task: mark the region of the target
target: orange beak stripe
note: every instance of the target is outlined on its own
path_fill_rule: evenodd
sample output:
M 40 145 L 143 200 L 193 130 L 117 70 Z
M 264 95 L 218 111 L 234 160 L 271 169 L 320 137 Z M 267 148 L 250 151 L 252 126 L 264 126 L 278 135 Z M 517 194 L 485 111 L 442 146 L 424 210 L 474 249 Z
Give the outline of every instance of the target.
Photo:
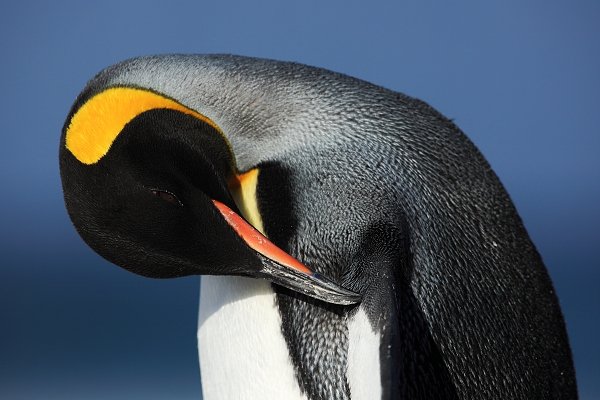
M 278 247 L 227 206 L 216 200 L 212 200 L 216 207 L 228 223 L 247 244 L 251 248 L 268 258 L 282 265 L 299 271 L 309 275 L 314 275 L 311 270 L 299 261 Z

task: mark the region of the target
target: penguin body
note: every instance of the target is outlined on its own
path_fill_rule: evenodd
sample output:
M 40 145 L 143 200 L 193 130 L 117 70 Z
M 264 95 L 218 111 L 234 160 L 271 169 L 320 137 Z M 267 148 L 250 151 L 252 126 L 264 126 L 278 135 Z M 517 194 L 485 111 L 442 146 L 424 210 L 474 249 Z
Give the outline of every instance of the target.
M 204 153 L 189 119 L 202 118 L 223 137 L 209 140 L 211 153 L 226 155 L 228 149 L 239 176 L 255 170 L 255 181 L 239 183 L 241 195 L 228 196 L 224 178 L 208 184 L 207 197 L 228 203 L 278 246 L 310 269 L 309 276 L 328 278 L 349 292 L 325 283 L 318 289 L 285 274 L 271 279 L 270 272 L 222 267 L 214 271 L 207 267 L 197 273 L 265 277 L 274 283 L 227 276 L 203 277 L 198 337 L 205 398 L 375 399 L 576 398 L 575 378 L 564 323 L 548 274 L 504 188 L 481 154 L 453 123 L 419 100 L 343 75 L 298 64 L 231 56 L 173 56 L 139 57 L 106 69 L 91 81 L 75 103 L 65 126 L 61 151 L 61 170 L 68 210 L 85 241 L 110 260 L 134 271 L 138 264 L 102 246 L 107 234 L 99 234 L 102 217 L 90 218 L 87 203 L 77 203 L 80 175 L 76 159 L 99 167 L 124 158 L 127 137 L 141 138 L 146 131 L 127 118 L 125 127 L 97 151 L 81 139 L 83 151 L 68 141 L 83 108 L 111 88 L 140 89 L 170 100 L 150 109 L 172 108 L 171 114 L 155 111 L 134 115 L 146 124 L 168 115 L 181 123 L 180 144 Z M 214 161 L 209 153 L 210 171 L 225 170 L 226 161 Z M 183 261 L 176 275 L 189 274 L 194 263 Z M 178 200 L 172 192 L 151 189 L 164 199 Z M 361 294 L 361 303 L 352 306 L 350 291 Z M 226 243 L 235 248 L 237 239 L 230 235 Z M 245 247 L 236 259 L 251 257 Z M 219 266 L 226 255 L 213 256 Z M 318 295 L 330 287 L 333 294 Z M 139 273 L 153 275 L 148 268 Z M 93 222 L 94 229 L 82 227 Z

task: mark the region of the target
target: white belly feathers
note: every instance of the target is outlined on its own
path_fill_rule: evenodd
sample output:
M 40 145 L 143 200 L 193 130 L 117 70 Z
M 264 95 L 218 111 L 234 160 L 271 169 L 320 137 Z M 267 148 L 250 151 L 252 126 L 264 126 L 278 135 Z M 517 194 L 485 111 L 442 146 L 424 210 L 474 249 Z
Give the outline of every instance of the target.
M 202 387 L 205 400 L 228 399 L 294 400 L 307 399 L 300 390 L 281 327 L 281 318 L 275 300 L 275 294 L 269 282 L 255 279 L 227 276 L 202 276 L 201 287 L 198 338 Z M 349 338 L 347 378 L 353 400 L 367 400 L 380 399 L 382 394 L 380 368 L 380 336 L 372 328 L 364 311 L 360 309 L 348 320 Z
M 228 276 L 202 276 L 201 281 L 201 288 L 198 332 L 199 354 L 204 400 L 227 399 L 286 399 L 293 400 L 306 398 L 301 392 L 295 376 L 288 349 L 281 330 L 281 319 L 275 300 L 275 295 L 268 281 Z

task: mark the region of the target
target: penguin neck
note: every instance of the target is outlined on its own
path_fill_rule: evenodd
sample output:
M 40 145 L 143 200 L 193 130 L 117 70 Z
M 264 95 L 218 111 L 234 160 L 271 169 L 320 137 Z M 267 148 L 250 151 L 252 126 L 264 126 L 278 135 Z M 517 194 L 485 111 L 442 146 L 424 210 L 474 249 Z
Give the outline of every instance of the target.
M 202 276 L 201 283 L 198 335 L 199 355 L 203 394 L 205 399 L 209 400 L 218 398 L 307 399 L 300 390 L 281 327 L 281 319 L 276 303 L 275 294 L 269 282 L 255 279 L 229 276 Z

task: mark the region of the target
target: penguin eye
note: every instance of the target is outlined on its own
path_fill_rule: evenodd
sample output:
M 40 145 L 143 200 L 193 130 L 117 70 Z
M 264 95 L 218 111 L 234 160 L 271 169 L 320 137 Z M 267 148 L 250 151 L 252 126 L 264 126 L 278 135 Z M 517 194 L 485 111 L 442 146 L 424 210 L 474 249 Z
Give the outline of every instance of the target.
M 184 206 L 183 205 L 179 199 L 172 193 L 167 191 L 155 189 L 150 189 L 151 193 L 162 200 L 175 205 L 182 206 Z

